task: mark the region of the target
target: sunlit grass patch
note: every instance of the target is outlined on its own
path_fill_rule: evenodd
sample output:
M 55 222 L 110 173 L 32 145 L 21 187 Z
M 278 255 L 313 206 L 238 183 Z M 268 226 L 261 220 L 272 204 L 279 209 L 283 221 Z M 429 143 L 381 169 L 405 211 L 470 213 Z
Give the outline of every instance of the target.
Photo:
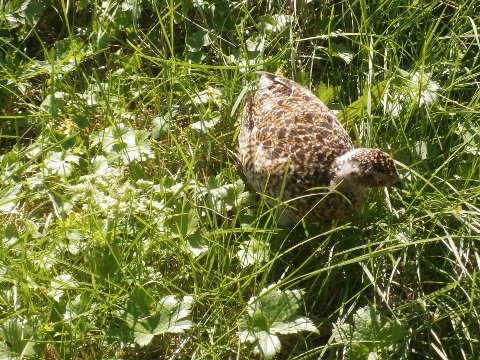
M 480 162 L 478 26 L 480 20 L 473 2 L 387 3 L 373 5 L 362 2 L 300 2 L 172 1 L 153 2 L 62 2 L 14 1 L 2 5 L 0 56 L 0 358 L 58 359 L 63 358 L 282 358 L 478 358 L 479 307 Z M 264 195 L 252 193 L 235 158 L 239 118 L 246 90 L 256 87 L 254 69 L 280 72 L 315 91 L 337 114 L 357 145 L 381 147 L 398 160 L 405 187 L 402 191 L 373 192 L 360 215 L 331 227 L 301 223 L 290 229 L 278 223 L 279 209 L 270 206 Z

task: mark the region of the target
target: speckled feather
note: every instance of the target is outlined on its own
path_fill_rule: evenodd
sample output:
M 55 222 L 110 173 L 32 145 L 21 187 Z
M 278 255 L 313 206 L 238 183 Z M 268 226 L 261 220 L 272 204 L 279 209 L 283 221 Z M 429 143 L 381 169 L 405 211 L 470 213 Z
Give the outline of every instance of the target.
M 400 181 L 393 162 L 388 155 L 376 149 L 355 149 L 349 136 L 331 111 L 307 89 L 286 78 L 260 71 L 261 76 L 258 89 L 247 98 L 243 112 L 239 140 L 239 157 L 247 177 L 257 191 L 261 192 L 265 191 L 269 196 L 290 202 L 286 212 L 290 219 L 297 220 L 305 217 L 312 221 L 328 221 L 342 217 L 353 211 L 358 210 L 364 200 L 364 188 L 374 186 L 389 186 L 361 176 L 363 167 L 377 165 L 390 173 L 392 183 Z M 353 175 L 342 176 L 346 168 L 353 171 Z M 356 169 L 357 163 L 359 172 L 355 172 L 352 168 Z

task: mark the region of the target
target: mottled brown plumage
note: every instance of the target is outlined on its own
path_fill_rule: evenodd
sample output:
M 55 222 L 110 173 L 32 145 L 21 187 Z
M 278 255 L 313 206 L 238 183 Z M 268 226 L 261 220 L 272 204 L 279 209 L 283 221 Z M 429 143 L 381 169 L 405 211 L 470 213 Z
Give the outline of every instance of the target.
M 287 217 L 294 221 L 304 218 L 308 221 L 329 221 L 341 218 L 360 209 L 365 199 L 365 190 L 370 187 L 389 186 L 401 186 L 401 182 L 393 161 L 389 155 L 377 149 L 355 149 L 349 136 L 331 111 L 307 89 L 286 78 L 265 72 L 260 72 L 259 88 L 247 98 L 243 113 L 239 139 L 239 157 L 247 177 L 257 192 L 264 192 L 274 198 L 279 198 L 287 203 L 285 211 Z

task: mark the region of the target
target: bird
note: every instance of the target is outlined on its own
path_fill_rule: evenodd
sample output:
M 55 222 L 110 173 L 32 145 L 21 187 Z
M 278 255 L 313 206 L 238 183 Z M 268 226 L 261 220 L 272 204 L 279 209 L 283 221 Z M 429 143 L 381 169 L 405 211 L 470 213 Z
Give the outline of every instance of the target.
M 264 71 L 257 71 L 260 76 L 257 89 L 247 96 L 243 110 L 238 138 L 238 157 L 247 180 L 256 192 L 265 194 L 272 204 L 281 199 L 283 207 L 282 223 L 298 222 L 303 220 L 309 223 L 320 223 L 331 222 L 359 212 L 366 200 L 367 188 L 392 187 L 402 188 L 402 182 L 392 157 L 384 151 L 374 148 L 355 148 L 350 137 L 331 110 L 308 89 L 285 77 Z

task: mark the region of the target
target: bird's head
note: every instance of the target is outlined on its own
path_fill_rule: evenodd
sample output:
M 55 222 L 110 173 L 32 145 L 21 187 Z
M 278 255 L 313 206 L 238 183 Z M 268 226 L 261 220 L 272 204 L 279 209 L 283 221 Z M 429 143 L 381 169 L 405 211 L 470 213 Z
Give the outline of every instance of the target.
M 402 188 L 402 182 L 398 173 L 393 159 L 386 153 L 378 149 L 362 148 L 349 151 L 336 159 L 332 165 L 334 184 L 338 184 L 344 182 L 361 187 L 393 187 Z

